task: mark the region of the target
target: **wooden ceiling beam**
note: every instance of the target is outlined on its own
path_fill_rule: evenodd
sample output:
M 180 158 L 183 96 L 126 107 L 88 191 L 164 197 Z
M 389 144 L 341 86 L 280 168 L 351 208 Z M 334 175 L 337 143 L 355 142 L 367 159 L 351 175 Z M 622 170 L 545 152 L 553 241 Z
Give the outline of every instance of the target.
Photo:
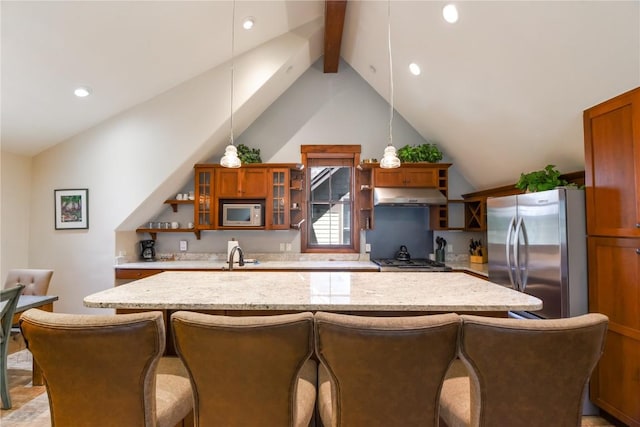
M 324 73 L 337 73 L 339 63 L 342 37 L 343 31 L 347 0 L 325 0 L 325 24 L 324 47 Z

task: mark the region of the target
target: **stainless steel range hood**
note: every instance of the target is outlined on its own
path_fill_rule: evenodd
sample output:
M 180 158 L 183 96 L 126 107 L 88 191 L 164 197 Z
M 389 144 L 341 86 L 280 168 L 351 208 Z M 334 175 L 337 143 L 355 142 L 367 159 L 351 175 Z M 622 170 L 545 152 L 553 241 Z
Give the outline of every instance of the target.
M 374 206 L 420 206 L 439 205 L 447 203 L 447 199 L 438 189 L 430 188 L 382 188 L 376 187 L 374 190 Z

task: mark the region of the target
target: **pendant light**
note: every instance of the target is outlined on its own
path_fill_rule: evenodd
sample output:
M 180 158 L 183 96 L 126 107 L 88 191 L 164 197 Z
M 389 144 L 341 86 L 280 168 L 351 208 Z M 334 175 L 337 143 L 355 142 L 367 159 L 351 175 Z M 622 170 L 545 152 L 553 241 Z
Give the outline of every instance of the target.
M 229 168 L 238 168 L 241 166 L 241 162 L 238 156 L 236 147 L 234 145 L 233 122 L 234 81 L 234 55 L 235 21 L 235 0 L 234 0 L 232 9 L 231 34 L 231 97 L 230 102 L 230 141 L 220 162 L 221 166 Z
M 383 157 L 380 163 L 380 168 L 399 168 L 401 163 L 396 153 L 396 149 L 393 145 L 392 130 L 392 125 L 394 113 L 394 103 L 393 80 L 393 71 L 391 49 L 391 18 L 390 16 L 391 0 L 388 0 L 388 42 L 389 64 L 390 99 L 390 109 L 389 132 L 388 144 L 384 151 Z

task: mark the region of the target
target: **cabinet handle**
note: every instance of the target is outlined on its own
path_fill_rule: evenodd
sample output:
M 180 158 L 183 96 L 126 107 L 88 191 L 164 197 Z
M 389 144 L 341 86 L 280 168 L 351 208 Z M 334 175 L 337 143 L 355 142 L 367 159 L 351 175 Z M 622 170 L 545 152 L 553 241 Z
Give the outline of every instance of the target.
M 636 228 L 640 228 L 640 223 L 636 223 Z
M 636 251 L 637 254 L 640 255 L 640 248 L 637 248 Z

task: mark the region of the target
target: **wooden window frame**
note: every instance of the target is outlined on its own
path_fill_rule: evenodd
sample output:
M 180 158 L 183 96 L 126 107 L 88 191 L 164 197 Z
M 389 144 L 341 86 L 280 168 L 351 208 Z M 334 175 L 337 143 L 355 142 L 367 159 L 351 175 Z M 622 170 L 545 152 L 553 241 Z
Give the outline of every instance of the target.
M 309 171 L 309 164 L 311 159 L 341 159 L 350 161 L 351 173 L 351 187 L 350 191 L 351 199 L 351 209 L 350 222 L 351 242 L 350 246 L 342 245 L 340 247 L 330 246 L 321 248 L 313 246 L 309 247 L 308 233 L 311 226 L 309 207 L 310 193 L 310 176 L 305 181 L 305 206 L 304 208 L 307 213 L 307 224 L 301 228 L 301 252 L 306 253 L 360 253 L 360 231 L 358 222 L 356 208 L 357 204 L 356 179 L 356 167 L 360 161 L 361 145 L 301 145 L 301 159 L 304 166 L 305 170 Z

